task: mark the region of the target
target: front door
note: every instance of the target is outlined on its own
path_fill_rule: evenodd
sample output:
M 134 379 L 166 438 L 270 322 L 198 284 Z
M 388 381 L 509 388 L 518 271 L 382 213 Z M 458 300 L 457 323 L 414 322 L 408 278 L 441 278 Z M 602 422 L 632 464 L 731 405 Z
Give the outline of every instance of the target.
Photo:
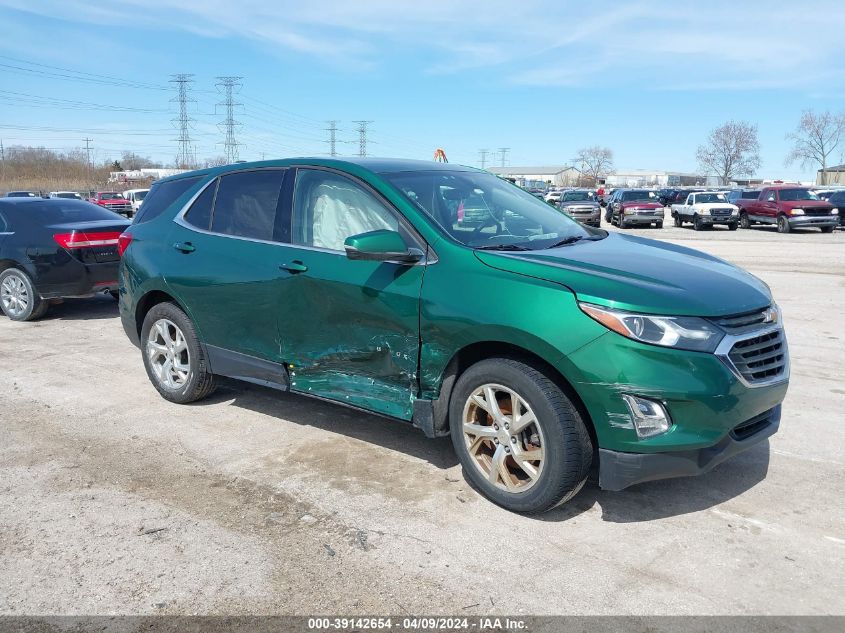
M 380 229 L 399 231 L 409 245 L 425 249 L 425 244 L 387 203 L 364 185 L 334 171 L 317 169 L 297 169 L 294 189 L 289 256 L 285 264 L 288 273 L 279 305 L 279 332 L 282 359 L 290 365 L 291 389 L 365 408 L 403 419 L 411 419 L 413 401 L 417 391 L 417 370 L 419 343 L 419 306 L 421 287 L 426 266 L 425 261 L 413 265 L 347 259 L 343 243 L 348 236 Z

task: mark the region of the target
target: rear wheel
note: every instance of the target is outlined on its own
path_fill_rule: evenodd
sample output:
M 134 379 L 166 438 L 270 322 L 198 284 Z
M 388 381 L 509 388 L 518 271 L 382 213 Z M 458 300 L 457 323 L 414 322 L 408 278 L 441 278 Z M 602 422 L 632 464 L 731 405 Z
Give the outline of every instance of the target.
M 516 359 L 494 358 L 479 362 L 465 371 L 457 381 L 450 402 L 450 425 L 453 444 L 469 481 L 483 494 L 495 503 L 511 511 L 533 513 L 546 511 L 572 498 L 586 481 L 593 454 L 590 436 L 578 412 L 562 390 L 544 374 L 533 367 Z
M 821 232 L 824 233 L 831 233 L 833 232 L 835 227 L 833 226 L 823 226 L 825 227 L 820 227 Z
M 740 218 L 740 226 L 744 229 L 750 229 L 752 225 L 747 213 L 741 213 Z
M 48 303 L 41 299 L 30 277 L 24 272 L 19 269 L 11 268 L 0 274 L 0 307 L 7 317 L 15 321 L 31 321 L 42 317 L 47 311 Z
M 209 370 L 206 358 L 192 322 L 180 308 L 172 303 L 156 304 L 147 314 L 142 327 L 141 336 L 143 360 L 149 379 L 164 398 L 172 402 L 184 404 L 196 401 L 206 397 L 214 390 L 214 376 Z
M 791 228 L 786 217 L 782 215 L 777 217 L 777 231 L 780 233 L 789 233 Z

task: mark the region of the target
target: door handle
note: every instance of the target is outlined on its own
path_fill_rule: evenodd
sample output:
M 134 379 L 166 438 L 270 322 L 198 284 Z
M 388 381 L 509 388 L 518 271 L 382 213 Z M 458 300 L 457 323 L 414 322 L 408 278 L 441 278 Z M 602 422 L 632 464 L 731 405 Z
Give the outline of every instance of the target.
M 295 260 L 289 263 L 284 263 L 279 265 L 280 269 L 291 273 L 292 274 L 296 274 L 307 271 L 308 267 L 298 260 Z
M 173 248 L 183 253 L 190 253 L 196 250 L 194 245 L 190 242 L 177 242 L 173 244 Z

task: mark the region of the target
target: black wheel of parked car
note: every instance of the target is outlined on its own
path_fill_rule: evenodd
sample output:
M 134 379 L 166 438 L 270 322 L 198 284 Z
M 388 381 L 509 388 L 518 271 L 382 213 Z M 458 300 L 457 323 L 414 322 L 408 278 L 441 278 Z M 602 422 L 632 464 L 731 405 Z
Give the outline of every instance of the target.
M 586 481 L 593 455 L 592 442 L 584 422 L 568 397 L 548 376 L 522 361 L 508 358 L 494 358 L 477 362 L 460 376 L 452 393 L 449 412 L 452 441 L 467 478 L 480 492 L 499 505 L 511 511 L 530 513 L 543 512 L 569 500 L 576 495 Z
M 7 317 L 15 321 L 31 321 L 41 318 L 46 312 L 49 304 L 41 298 L 31 279 L 27 273 L 16 268 L 9 268 L 0 275 L 0 308 Z
M 656 228 L 658 229 L 662 229 L 663 227 L 663 222 L 657 222 L 655 225 Z
M 777 217 L 777 231 L 780 233 L 789 233 L 791 228 L 787 219 L 786 216 L 782 215 Z
M 700 231 L 704 229 L 704 225 L 699 216 L 695 215 L 693 221 L 693 226 L 695 231 Z
M 682 227 L 683 223 L 682 219 L 679 214 L 674 214 L 673 217 L 673 222 L 675 227 Z
M 824 233 L 832 233 L 836 227 L 832 226 L 826 226 L 824 227 L 820 227 L 821 232 Z
M 744 229 L 749 229 L 752 227 L 752 223 L 749 218 L 747 213 L 740 213 L 740 226 Z
M 192 322 L 180 308 L 172 303 L 161 303 L 154 306 L 146 315 L 141 329 L 141 345 L 144 364 L 149 378 L 155 387 L 164 398 L 174 403 L 185 404 L 199 400 L 209 395 L 215 388 L 214 376 L 209 370 L 207 361 Z
M 733 222 L 735 223 L 730 223 L 728 224 L 728 228 L 730 231 L 734 231 L 737 230 L 738 226 L 738 223 L 737 223 Z

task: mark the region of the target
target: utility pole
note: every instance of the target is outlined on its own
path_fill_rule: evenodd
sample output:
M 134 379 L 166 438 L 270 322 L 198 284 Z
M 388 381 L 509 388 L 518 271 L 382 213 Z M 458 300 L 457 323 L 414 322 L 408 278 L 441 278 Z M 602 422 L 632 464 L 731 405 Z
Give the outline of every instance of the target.
M 487 157 L 488 151 L 487 149 L 481 149 L 479 150 L 480 158 L 480 163 L 481 169 L 485 169 L 487 161 Z
M 178 103 L 178 117 L 172 120 L 179 130 L 179 136 L 176 140 L 178 144 L 177 167 L 190 167 L 195 165 L 195 158 L 190 136 L 190 126 L 191 120 L 188 115 L 187 103 L 195 101 L 187 96 L 190 85 L 193 81 L 193 74 L 174 74 L 169 82 L 176 84 L 177 96 L 170 100 Z
M 5 151 L 3 141 L 4 140 L 0 139 L 0 187 L 1 189 L 5 179 Z
M 219 128 L 225 132 L 224 149 L 226 159 L 229 164 L 237 162 L 239 159 L 238 143 L 235 137 L 235 128 L 241 124 L 234 119 L 235 108 L 243 104 L 235 103 L 234 96 L 236 89 L 240 89 L 242 77 L 236 76 L 220 76 L 216 85 L 225 98 L 216 104 L 225 108 L 226 115 L 224 120 L 218 124 Z
M 337 120 L 331 120 L 326 123 L 328 123 L 329 127 L 325 129 L 329 133 L 329 137 L 327 141 L 329 148 L 329 153 L 331 157 L 337 156 L 336 148 L 338 127 L 337 129 Z
M 88 178 L 89 190 L 92 186 L 92 173 L 91 154 L 91 150 L 90 143 L 94 140 L 89 138 L 85 138 L 84 141 L 86 145 L 87 166 Z
M 368 125 L 374 121 L 360 120 L 358 121 L 352 121 L 358 124 L 359 142 L 359 157 L 367 157 L 367 149 L 368 137 L 367 139 Z
M 512 148 L 505 147 L 501 147 L 503 148 L 499 148 L 500 154 L 501 163 L 501 167 L 505 167 L 506 166 L 507 158 L 507 154 L 510 150 Z

